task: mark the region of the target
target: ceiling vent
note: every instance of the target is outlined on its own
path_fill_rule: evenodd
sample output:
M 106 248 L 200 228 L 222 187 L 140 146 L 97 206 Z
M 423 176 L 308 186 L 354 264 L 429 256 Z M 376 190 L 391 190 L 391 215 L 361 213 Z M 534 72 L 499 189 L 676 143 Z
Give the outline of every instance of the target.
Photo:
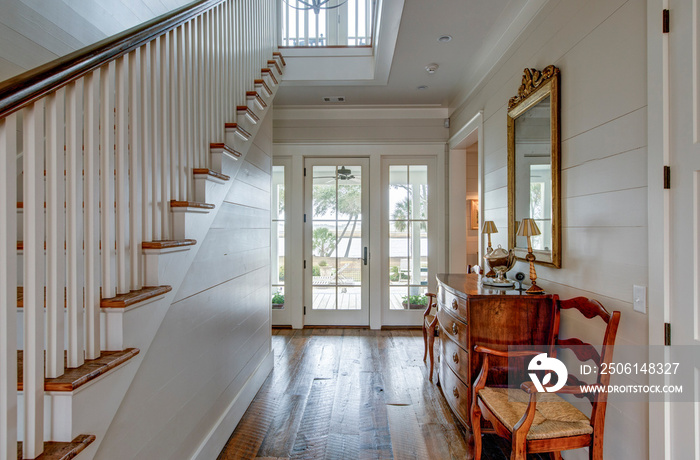
M 333 96 L 329 97 L 323 97 L 323 101 L 327 103 L 344 103 L 345 101 L 345 97 L 343 96 Z

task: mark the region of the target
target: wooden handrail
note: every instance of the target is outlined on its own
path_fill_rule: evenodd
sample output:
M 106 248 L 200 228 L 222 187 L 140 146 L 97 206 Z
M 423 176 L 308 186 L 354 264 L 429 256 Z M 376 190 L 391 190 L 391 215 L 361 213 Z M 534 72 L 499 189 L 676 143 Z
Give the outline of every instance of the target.
M 226 0 L 199 0 L 167 13 L 135 27 L 74 52 L 0 83 L 0 119 L 14 112 L 111 61 L 133 50 L 225 1 Z

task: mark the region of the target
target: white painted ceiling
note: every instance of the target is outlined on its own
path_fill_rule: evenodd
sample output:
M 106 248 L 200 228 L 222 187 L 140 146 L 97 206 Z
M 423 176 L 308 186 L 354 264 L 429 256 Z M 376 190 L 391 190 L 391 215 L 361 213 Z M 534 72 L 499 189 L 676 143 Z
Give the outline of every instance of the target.
M 494 58 L 504 51 L 527 21 L 522 20 L 548 0 L 382 0 L 389 10 L 381 22 L 391 23 L 396 43 L 388 48 L 394 53 L 378 53 L 381 61 L 374 66 L 383 69 L 381 78 L 368 81 L 344 81 L 342 86 L 334 85 L 333 81 L 299 81 L 286 83 L 280 90 L 275 101 L 276 106 L 305 106 L 322 105 L 323 96 L 346 96 L 346 105 L 423 105 L 447 107 L 477 83 L 479 76 L 485 74 Z M 186 0 L 0 0 L 0 81 L 157 16 L 191 1 Z M 424 67 L 433 62 L 439 65 L 437 72 L 430 76 Z M 443 34 L 452 35 L 452 41 L 443 44 L 436 40 Z M 415 88 L 426 84 L 429 89 L 420 91 Z
M 277 106 L 294 106 L 323 105 L 323 96 L 345 96 L 347 105 L 437 105 L 446 107 L 457 94 L 466 76 L 502 38 L 526 4 L 528 0 L 405 0 L 404 6 L 387 84 L 368 86 L 366 81 L 346 82 L 341 86 L 332 86 L 325 82 L 306 81 L 302 85 L 297 82 L 283 84 L 275 100 Z M 440 67 L 433 75 L 429 74 L 424 68 L 431 63 L 437 63 Z M 452 35 L 452 41 L 445 43 L 438 42 L 438 37 L 445 34 Z M 417 90 L 420 85 L 428 85 L 428 90 Z

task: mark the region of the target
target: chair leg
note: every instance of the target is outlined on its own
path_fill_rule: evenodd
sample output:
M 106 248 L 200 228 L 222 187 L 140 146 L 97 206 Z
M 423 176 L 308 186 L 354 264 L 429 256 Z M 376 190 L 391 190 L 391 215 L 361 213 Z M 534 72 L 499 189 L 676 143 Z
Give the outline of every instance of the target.
M 433 382 L 432 381 L 434 368 L 434 346 L 435 332 L 434 327 L 428 330 L 429 335 L 428 340 L 428 349 L 430 369 L 429 376 L 429 381 Z
M 428 344 L 427 331 L 425 325 L 423 325 L 422 332 L 423 332 L 424 346 L 424 354 L 423 361 L 425 361 L 427 356 L 428 350 Z
M 550 458 L 553 460 L 563 460 L 560 452 L 551 452 L 550 454 Z
M 526 460 L 527 454 L 526 440 L 523 435 L 523 437 L 519 437 L 514 431 L 512 441 L 512 447 L 511 460 Z
M 471 424 L 473 437 L 474 447 L 474 460 L 481 460 L 482 449 L 481 426 L 480 428 L 481 420 L 481 412 L 479 408 L 478 409 L 478 404 L 474 403 L 474 409 L 471 415 Z

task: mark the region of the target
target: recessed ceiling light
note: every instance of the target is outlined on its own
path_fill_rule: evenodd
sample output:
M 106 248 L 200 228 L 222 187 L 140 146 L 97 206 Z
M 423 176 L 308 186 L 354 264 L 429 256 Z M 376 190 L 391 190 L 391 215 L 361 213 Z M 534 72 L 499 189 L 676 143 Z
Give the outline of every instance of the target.
M 425 70 L 430 74 L 434 74 L 439 67 L 440 66 L 436 63 L 431 63 L 425 67 Z
M 428 88 L 428 86 L 426 85 L 422 85 L 415 88 L 418 90 L 427 90 Z
M 452 36 L 448 35 L 443 35 L 438 38 L 439 43 L 440 42 L 442 42 L 444 43 L 448 42 L 452 40 Z

